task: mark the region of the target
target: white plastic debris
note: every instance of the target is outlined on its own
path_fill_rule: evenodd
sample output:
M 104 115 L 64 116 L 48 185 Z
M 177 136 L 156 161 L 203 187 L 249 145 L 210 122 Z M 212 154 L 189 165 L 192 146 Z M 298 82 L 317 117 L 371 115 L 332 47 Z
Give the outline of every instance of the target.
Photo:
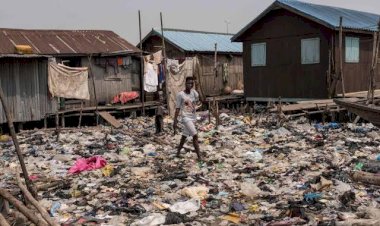
M 192 199 L 184 202 L 178 202 L 169 207 L 169 208 L 171 212 L 177 212 L 181 214 L 185 214 L 190 212 L 194 212 L 198 210 L 199 210 L 200 206 L 200 200 L 196 199 Z

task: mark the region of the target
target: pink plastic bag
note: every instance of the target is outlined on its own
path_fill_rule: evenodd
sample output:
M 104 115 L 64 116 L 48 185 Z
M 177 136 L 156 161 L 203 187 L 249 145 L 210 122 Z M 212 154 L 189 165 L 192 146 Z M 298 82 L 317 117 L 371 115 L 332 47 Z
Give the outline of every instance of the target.
M 81 172 L 86 171 L 103 168 L 107 163 L 105 159 L 100 156 L 94 156 L 86 159 L 82 158 L 77 160 L 74 165 L 74 166 L 71 167 L 68 172 L 71 174 L 76 174 Z

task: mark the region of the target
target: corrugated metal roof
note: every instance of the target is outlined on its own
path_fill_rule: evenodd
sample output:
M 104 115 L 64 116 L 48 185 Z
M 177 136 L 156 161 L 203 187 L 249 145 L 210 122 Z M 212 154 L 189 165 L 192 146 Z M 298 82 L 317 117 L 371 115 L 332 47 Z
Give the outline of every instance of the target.
M 242 53 L 242 43 L 235 43 L 231 42 L 232 34 L 215 33 L 211 32 L 194 31 L 174 29 L 164 29 L 164 36 L 167 41 L 180 48 L 185 51 L 194 52 L 215 52 L 215 43 L 217 43 L 217 52 L 234 53 Z M 147 36 L 144 40 L 148 37 L 152 35 L 157 35 L 161 37 L 161 29 L 153 29 Z
M 277 0 L 257 17 L 235 35 L 232 39 L 234 41 L 238 41 L 239 37 L 243 34 L 259 20 L 272 10 L 276 9 L 280 7 L 296 13 L 300 15 L 308 18 L 330 28 L 335 30 L 339 29 L 339 25 L 340 17 L 343 17 L 343 21 L 342 26 L 346 29 L 350 29 L 362 31 L 377 31 L 377 24 L 379 21 L 380 15 L 348 9 L 342 8 L 323 5 L 314 4 L 300 1 L 296 0 Z
M 379 21 L 380 15 L 348 9 L 329 6 L 313 4 L 295 0 L 278 0 L 279 3 L 286 5 L 294 9 L 298 10 L 302 13 L 308 15 L 324 22 L 335 28 L 339 28 L 339 21 L 341 16 L 343 17 L 343 21 L 342 26 L 346 28 L 362 30 L 377 31 L 377 24 Z
M 140 50 L 130 43 L 113 32 L 112 31 L 98 30 L 34 30 L 12 29 L 0 28 L 0 54 L 10 54 L 15 53 L 15 45 L 28 45 L 32 47 L 34 54 L 55 55 L 83 55 L 103 53 L 111 53 L 120 51 L 135 52 L 139 52 Z
M 52 56 L 46 55 L 30 54 L 0 54 L 0 58 L 23 58 L 21 59 L 28 58 L 52 58 Z

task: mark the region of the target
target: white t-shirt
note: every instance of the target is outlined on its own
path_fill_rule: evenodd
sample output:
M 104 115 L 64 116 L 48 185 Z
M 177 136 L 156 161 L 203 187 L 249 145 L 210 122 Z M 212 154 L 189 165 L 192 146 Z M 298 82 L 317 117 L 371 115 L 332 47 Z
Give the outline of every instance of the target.
M 188 95 L 185 91 L 183 91 L 179 92 L 176 97 L 176 108 L 180 108 L 180 113 L 183 122 L 190 121 L 188 120 L 196 121 L 196 113 L 195 115 L 196 109 L 196 103 L 199 99 L 199 95 L 196 90 L 192 89 Z

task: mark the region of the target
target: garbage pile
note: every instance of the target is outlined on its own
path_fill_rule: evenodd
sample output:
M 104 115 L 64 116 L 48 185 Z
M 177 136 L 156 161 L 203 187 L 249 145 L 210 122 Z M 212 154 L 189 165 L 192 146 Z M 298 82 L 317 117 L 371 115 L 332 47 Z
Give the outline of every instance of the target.
M 114 129 L 106 126 L 90 128 L 62 130 L 58 142 L 53 131 L 46 130 L 24 131 L 18 135 L 31 181 L 37 186 L 41 206 L 45 207 L 54 219 L 63 225 L 76 225 L 80 224 L 149 226 L 158 225 L 372 225 L 380 225 L 380 150 L 380 134 L 378 129 L 371 124 L 341 124 L 335 123 L 311 124 L 305 118 L 279 123 L 276 115 L 237 115 L 225 113 L 220 114 L 221 125 L 216 129 L 213 121 L 209 123 L 207 114 L 201 113 L 199 117 L 199 139 L 204 161 L 198 163 L 191 141 L 186 144 L 181 158 L 175 158 L 176 150 L 181 135 L 172 135 L 172 119 L 165 118 L 165 134 L 155 135 L 154 118 L 145 117 L 123 119 L 123 129 Z M 1 188 L 17 191 L 14 180 L 14 168 L 18 163 L 12 142 L 3 136 L 0 142 L 1 151 L 0 164 Z

